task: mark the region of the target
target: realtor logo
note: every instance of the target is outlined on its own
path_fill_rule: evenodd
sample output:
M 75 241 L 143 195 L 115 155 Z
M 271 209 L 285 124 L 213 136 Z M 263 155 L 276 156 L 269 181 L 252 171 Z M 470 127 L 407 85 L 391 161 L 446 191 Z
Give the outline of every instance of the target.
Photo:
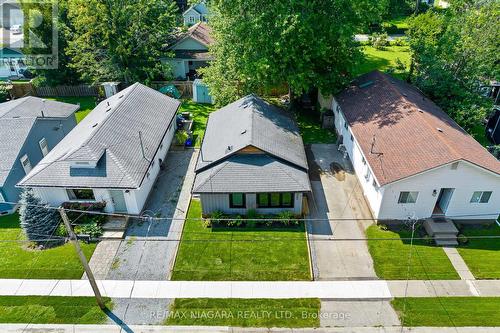
M 58 30 L 57 26 L 58 14 L 58 6 L 57 1 L 45 0 L 23 0 L 22 4 L 16 0 L 0 0 L 0 19 L 2 43 L 2 48 L 0 48 L 0 61 L 2 66 L 10 67 L 11 70 L 17 72 L 22 71 L 22 68 L 49 69 L 56 69 L 58 66 Z

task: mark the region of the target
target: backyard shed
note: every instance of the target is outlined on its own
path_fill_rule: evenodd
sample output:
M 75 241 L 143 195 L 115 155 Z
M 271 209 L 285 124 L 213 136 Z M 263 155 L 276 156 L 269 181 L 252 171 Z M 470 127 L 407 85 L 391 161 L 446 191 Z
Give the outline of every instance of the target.
M 208 86 L 200 79 L 197 79 L 193 81 L 193 101 L 197 102 L 198 103 L 206 103 L 211 104 L 213 103 L 212 98 L 209 92 Z

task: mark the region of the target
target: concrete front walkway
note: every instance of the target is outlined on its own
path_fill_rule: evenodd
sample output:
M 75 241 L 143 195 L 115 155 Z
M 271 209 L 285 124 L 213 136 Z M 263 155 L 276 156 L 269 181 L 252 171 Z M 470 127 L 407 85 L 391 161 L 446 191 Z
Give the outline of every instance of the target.
M 456 248 L 452 247 L 443 247 L 443 249 L 446 254 L 457 272 L 462 280 L 475 280 L 474 276 L 461 256 Z
M 155 326 L 125 325 L 121 326 L 115 325 L 91 325 L 35 324 L 0 324 L 0 331 L 8 333 L 37 333 L 46 332 L 69 333 L 163 333 L 189 332 L 212 333 L 233 333 L 237 332 L 248 333 L 290 333 L 353 333 L 500 333 L 500 327 L 408 327 L 402 328 L 398 326 L 386 327 L 349 327 L 289 329 L 287 328 L 249 328 L 227 327 L 175 326 Z
M 372 223 L 372 217 L 364 197 L 358 180 L 352 169 L 351 163 L 338 152 L 337 145 L 329 144 L 312 144 L 307 151 L 311 183 L 313 190 L 313 201 L 310 205 L 311 219 L 332 219 L 339 218 L 360 220 L 332 220 L 308 221 L 307 226 L 310 241 L 311 255 L 315 280 L 356 279 L 378 279 L 373 267 L 373 261 L 367 247 L 366 241 L 329 241 L 333 239 L 365 239 L 364 229 Z

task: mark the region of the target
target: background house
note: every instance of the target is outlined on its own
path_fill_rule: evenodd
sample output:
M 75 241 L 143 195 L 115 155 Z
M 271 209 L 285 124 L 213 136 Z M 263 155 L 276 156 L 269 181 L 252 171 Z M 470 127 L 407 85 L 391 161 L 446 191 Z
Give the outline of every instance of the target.
M 4 202 L 18 202 L 21 189 L 14 186 L 39 163 L 46 154 L 51 150 L 75 127 L 76 123 L 74 112 L 80 109 L 78 105 L 57 102 L 29 96 L 0 104 L 0 215 L 11 213 L 15 210 L 15 206 Z
M 120 212 L 139 215 L 143 207 L 169 149 L 176 127 L 175 118 L 180 102 L 141 84 L 137 83 L 103 101 L 82 120 L 45 158 L 40 165 L 36 167 L 20 182 L 18 186 L 34 188 L 35 193 L 45 202 L 55 206 L 67 201 L 87 202 L 100 201 L 106 202 L 105 212 Z
M 311 190 L 308 174 L 308 167 L 302 139 L 294 120 L 284 111 L 253 95 L 249 95 L 230 104 L 221 109 L 210 114 L 196 168 L 196 176 L 192 192 L 200 195 L 204 215 L 218 210 L 231 214 L 245 214 L 250 208 L 262 214 L 273 214 L 283 211 L 290 211 L 296 214 L 302 214 L 304 194 Z
M 198 3 L 194 5 L 193 5 L 183 12 L 182 16 L 183 16 L 184 25 L 190 26 L 195 24 L 199 22 L 207 22 L 209 13 L 208 9 L 204 1 L 202 1 Z
M 178 39 L 167 50 L 174 52 L 174 57 L 162 59 L 163 63 L 167 63 L 171 66 L 172 74 L 175 79 L 183 80 L 189 78 L 193 80 L 198 77 L 197 69 L 207 66 L 209 61 L 212 59 L 209 54 L 208 49 L 213 40 L 211 36 L 211 29 L 206 23 L 199 23 L 189 28 L 187 32 L 180 35 Z
M 0 51 L 0 79 L 18 78 L 22 76 L 27 67 L 25 63 L 25 56 L 21 52 L 7 48 L 2 48 Z
M 500 211 L 500 163 L 437 106 L 414 87 L 383 73 L 375 71 L 360 77 L 349 87 L 334 98 L 332 106 L 335 114 L 335 126 L 359 179 L 374 216 L 379 219 L 391 219 L 404 220 L 410 217 L 421 219 L 433 216 L 445 216 L 462 222 L 471 221 L 495 221 Z

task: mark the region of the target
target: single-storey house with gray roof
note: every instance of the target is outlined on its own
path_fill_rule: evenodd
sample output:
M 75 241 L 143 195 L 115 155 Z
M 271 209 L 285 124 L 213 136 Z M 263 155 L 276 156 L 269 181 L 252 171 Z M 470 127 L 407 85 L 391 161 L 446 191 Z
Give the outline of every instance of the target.
M 57 207 L 67 201 L 85 202 L 102 201 L 106 203 L 105 211 L 133 214 L 140 214 L 160 170 L 160 166 L 165 159 L 174 135 L 176 127 L 175 118 L 180 102 L 146 86 L 137 83 L 99 103 L 44 159 L 41 163 L 19 182 L 18 186 L 32 188 L 43 201 Z
M 21 189 L 15 185 L 38 164 L 76 125 L 75 111 L 79 109 L 77 105 L 42 99 L 37 97 L 28 96 L 0 104 L 0 215 L 12 213 L 17 206 L 8 202 L 18 202 Z
M 302 213 L 304 194 L 311 191 L 308 175 L 308 166 L 303 142 L 295 122 L 285 111 L 268 103 L 255 95 L 248 95 L 210 114 L 196 167 L 196 176 L 192 192 L 200 196 L 203 214 L 209 214 L 215 211 L 222 211 L 228 214 L 244 214 L 251 208 L 262 214 L 274 214 L 284 211 L 290 211 L 298 215 Z

